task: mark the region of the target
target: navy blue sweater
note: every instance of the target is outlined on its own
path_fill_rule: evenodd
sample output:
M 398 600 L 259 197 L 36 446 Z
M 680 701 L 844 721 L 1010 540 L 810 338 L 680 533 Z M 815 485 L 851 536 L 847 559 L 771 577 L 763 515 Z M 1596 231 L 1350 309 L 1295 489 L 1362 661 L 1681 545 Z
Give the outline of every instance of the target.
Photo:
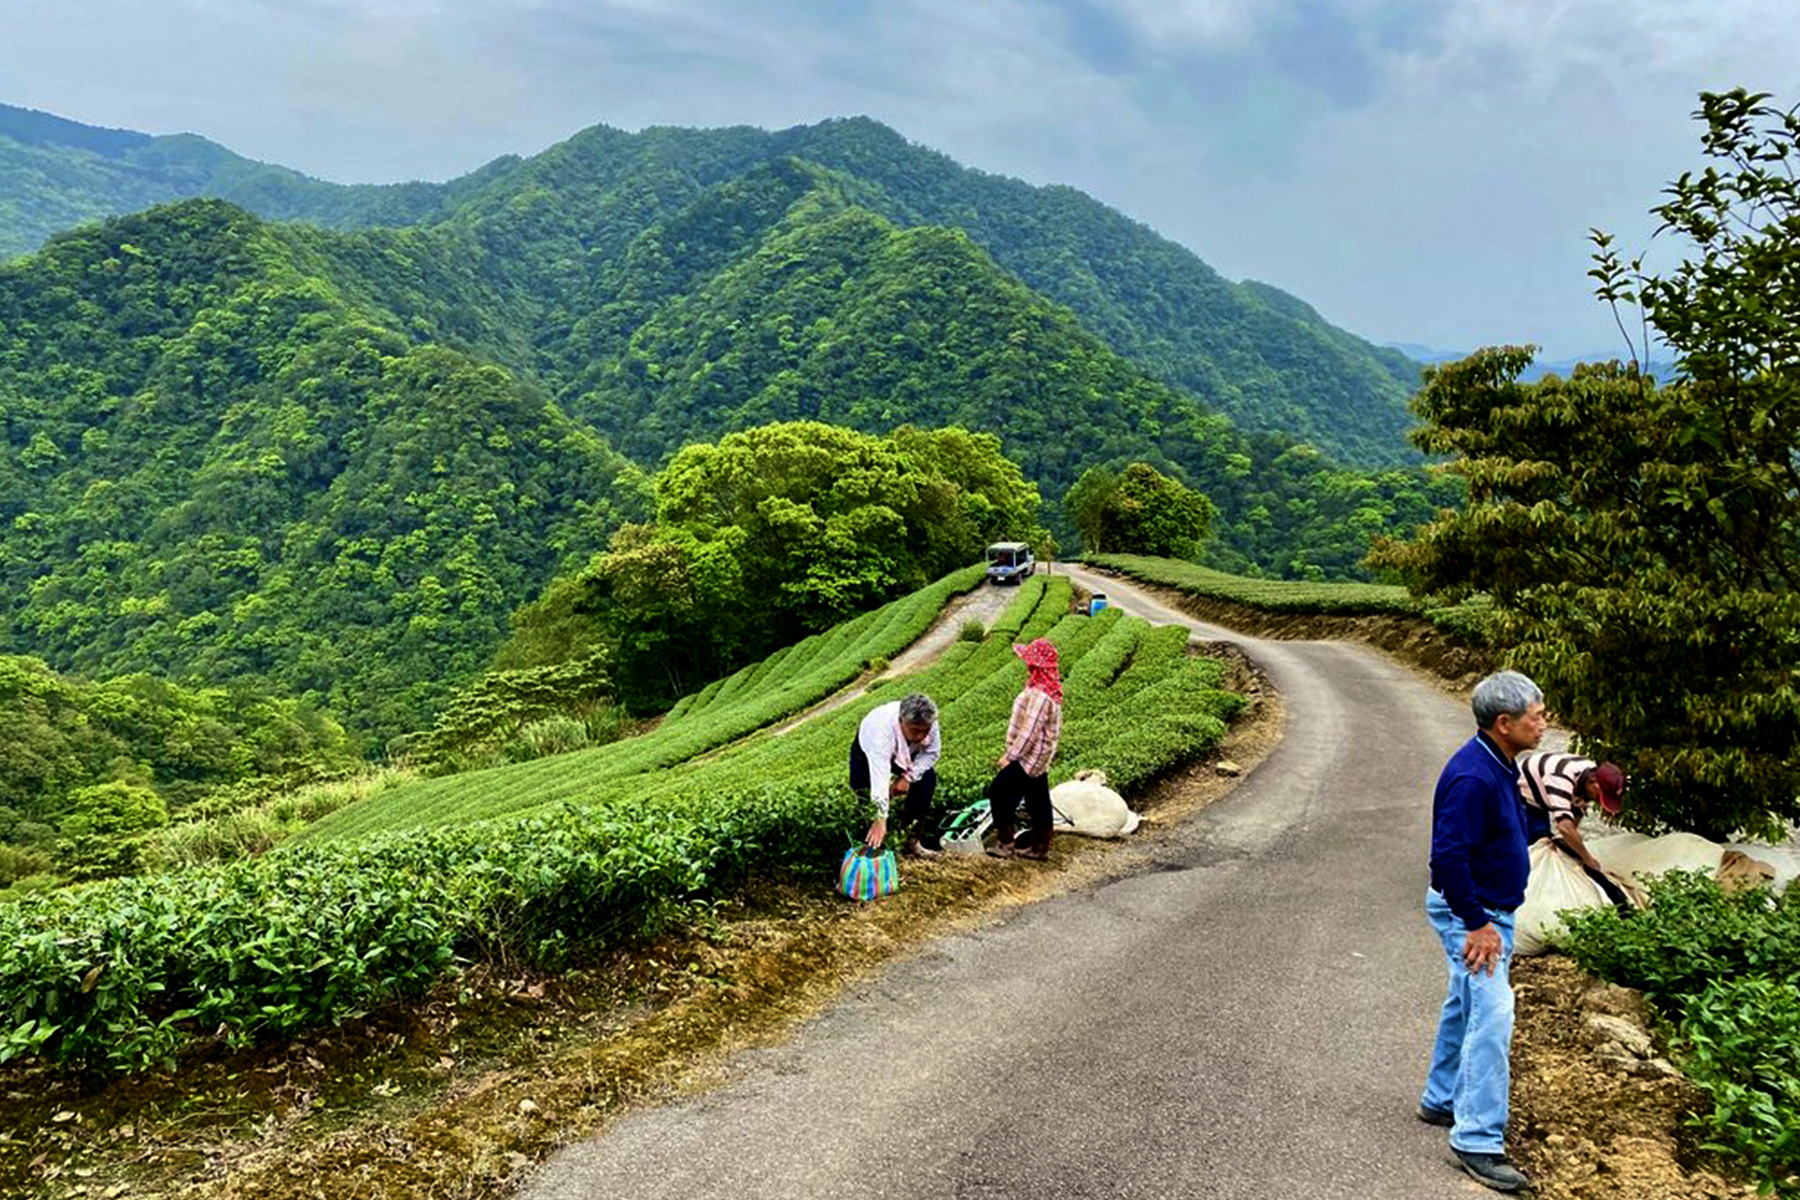
M 1470 931 L 1490 922 L 1485 909 L 1516 909 L 1523 901 L 1529 870 L 1525 809 L 1518 785 L 1518 767 L 1485 735 L 1479 732 L 1450 758 L 1440 775 L 1434 795 L 1432 843 L 1430 861 L 1431 885 L 1444 896 L 1454 913 Z

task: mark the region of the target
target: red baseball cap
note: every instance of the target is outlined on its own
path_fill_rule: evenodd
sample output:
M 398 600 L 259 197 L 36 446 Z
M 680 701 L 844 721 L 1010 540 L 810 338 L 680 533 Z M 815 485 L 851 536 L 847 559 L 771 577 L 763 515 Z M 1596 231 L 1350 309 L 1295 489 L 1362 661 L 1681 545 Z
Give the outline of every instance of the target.
M 1621 811 L 1622 799 L 1626 784 L 1626 778 L 1621 769 L 1611 762 L 1606 762 L 1599 765 L 1593 772 L 1600 794 L 1600 805 L 1607 814 L 1615 815 Z

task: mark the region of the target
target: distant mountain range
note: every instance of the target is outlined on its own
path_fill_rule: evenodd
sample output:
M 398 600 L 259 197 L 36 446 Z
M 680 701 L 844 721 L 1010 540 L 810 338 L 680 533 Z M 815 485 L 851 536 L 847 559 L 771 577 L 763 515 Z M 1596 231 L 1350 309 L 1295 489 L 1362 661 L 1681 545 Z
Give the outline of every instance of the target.
M 99 677 L 137 671 L 208 683 L 262 680 L 379 737 L 423 726 L 448 690 L 478 672 L 506 634 L 511 611 L 601 547 L 621 522 L 651 516 L 643 479 L 680 445 L 771 420 L 816 419 L 873 431 L 952 423 L 995 434 L 1053 504 L 1085 468 L 1142 458 L 1206 491 L 1220 507 L 1215 563 L 1291 576 L 1354 576 L 1371 535 L 1408 529 L 1454 499 L 1454 482 L 1428 478 L 1402 439 L 1414 362 L 1331 327 L 1304 303 L 1264 284 L 1227 282 L 1188 252 L 1070 188 L 1037 188 L 964 168 L 865 119 L 784 130 L 590 129 L 530 159 L 502 159 L 448 184 L 342 187 L 243 159 L 201 139 L 102 130 L 16 109 L 0 112 L 0 232 L 23 248 L 66 221 L 87 222 L 0 266 L 0 649 Z M 202 191 L 231 198 L 184 199 L 94 223 L 93 217 Z
M 837 171 L 858 182 L 857 202 L 900 227 L 931 225 L 961 229 L 1004 268 L 1046 298 L 1069 307 L 1087 328 L 1161 380 L 1187 391 L 1247 430 L 1293 435 L 1351 463 L 1377 465 L 1418 461 L 1404 437 L 1418 364 L 1328 324 L 1306 303 L 1266 284 L 1228 282 L 1191 253 L 1071 187 L 1039 187 L 965 168 L 867 118 L 833 121 L 773 133 L 747 128 L 704 130 L 657 128 L 633 135 L 598 125 L 532 158 L 503 157 L 445 184 L 337 185 L 245 158 L 194 134 L 163 136 L 96 128 L 30 110 L 0 106 L 0 257 L 34 248 L 52 234 L 81 222 L 190 197 L 224 198 L 263 216 L 347 229 L 387 225 L 528 221 L 545 194 L 559 197 L 554 207 L 581 215 L 541 228 L 577 256 L 561 268 L 572 284 L 580 262 L 615 251 L 710 187 L 759 166 L 792 156 Z
M 1536 359 L 1520 377 L 1522 382 L 1535 382 L 1549 375 L 1567 378 L 1575 366 L 1590 363 L 1603 363 L 1618 359 L 1623 360 L 1629 358 L 1629 351 L 1613 350 L 1554 360 Z M 1469 355 L 1473 350 L 1449 351 L 1417 343 L 1390 343 L 1389 347 L 1422 364 L 1428 365 L 1459 360 Z M 1674 364 L 1668 361 L 1652 360 L 1647 365 L 1647 371 L 1659 381 L 1673 378 Z

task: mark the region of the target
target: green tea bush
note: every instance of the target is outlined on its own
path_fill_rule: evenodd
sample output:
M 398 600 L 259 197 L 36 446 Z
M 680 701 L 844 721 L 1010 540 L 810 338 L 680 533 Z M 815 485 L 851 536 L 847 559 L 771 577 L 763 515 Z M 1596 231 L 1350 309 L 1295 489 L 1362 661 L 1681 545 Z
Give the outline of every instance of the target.
M 1128 555 L 1088 555 L 1083 561 L 1148 583 L 1168 587 L 1196 597 L 1227 602 L 1281 614 L 1351 616 L 1380 615 L 1419 616 L 1424 611 L 1422 603 L 1402 587 L 1376 584 L 1303 582 L 1235 576 L 1180 560 Z
M 793 716 L 853 682 L 871 657 L 893 655 L 916 640 L 941 613 L 949 597 L 972 590 L 986 577 L 979 563 L 785 651 L 780 670 L 765 673 L 752 691 L 744 686 L 762 664 L 746 667 L 730 701 L 716 699 L 736 675 L 720 682 L 710 702 L 702 704 L 706 691 L 675 720 L 665 720 L 654 732 L 542 761 L 511 766 L 469 761 L 471 769 L 415 783 L 374 804 L 356 804 L 321 821 L 306 838 L 359 836 L 411 825 L 489 819 L 564 801 L 587 802 L 637 776 L 678 766 Z
M 1621 921 L 1612 909 L 1593 909 L 1567 915 L 1560 945 L 1583 966 L 1611 980 L 1671 999 L 1696 996 L 1716 980 L 1755 975 L 1800 980 L 1800 889 L 1791 889 L 1775 902 L 1762 888 L 1726 892 L 1711 876 L 1687 872 L 1671 872 L 1649 882 L 1650 908 Z
M 1611 908 L 1568 915 L 1558 943 L 1584 966 L 1615 983 L 1643 989 L 1675 1025 L 1674 1050 L 1682 1066 L 1711 1099 L 1711 1109 L 1690 1118 L 1713 1150 L 1742 1160 L 1765 1190 L 1800 1195 L 1800 889 L 1791 888 L 1778 900 L 1761 888 L 1727 891 L 1708 875 L 1673 871 L 1648 883 L 1650 906 L 1623 919 Z
M 1765 1189 L 1789 1195 L 1800 1194 L 1800 985 L 1793 980 L 1750 977 L 1716 981 L 1685 1005 L 1677 1038 L 1678 1052 L 1687 1073 L 1712 1098 L 1712 1110 L 1695 1115 L 1691 1123 L 1702 1131 L 1707 1149 L 1744 1161 Z
M 978 618 L 969 618 L 962 623 L 957 636 L 959 641 L 975 643 L 983 642 L 987 635 L 987 626 Z
M 1217 689 L 1224 668 L 1214 660 L 1170 653 L 1177 640 L 1113 609 L 1098 619 L 1068 615 L 1069 582 L 1029 582 L 995 624 L 1006 636 L 952 644 L 928 670 L 892 681 L 779 737 L 766 732 L 717 746 L 708 725 L 746 719 L 733 711 L 781 693 L 777 673 L 733 703 L 688 712 L 686 743 L 709 748 L 671 765 L 640 753 L 631 773 L 585 780 L 574 769 L 595 750 L 482 772 L 477 783 L 536 808 L 519 815 L 469 823 L 452 807 L 413 808 L 389 833 L 287 843 L 265 853 L 148 878 L 115 880 L 0 905 L 0 1061 L 29 1057 L 125 1072 L 164 1060 L 195 1039 L 282 1036 L 418 993 L 467 959 L 522 960 L 554 965 L 583 950 L 636 938 L 692 903 L 725 894 L 754 873 L 780 868 L 825 876 L 868 818 L 867 797 L 847 787 L 845 751 L 868 708 L 917 689 L 939 701 L 946 735 L 940 790 L 946 808 L 975 800 L 988 780 L 1025 670 L 1009 643 L 1042 635 L 1057 643 L 1073 679 L 1104 649 L 1108 658 L 1085 684 L 1068 689 L 1063 743 L 1052 781 L 1093 766 L 1128 792 L 1207 751 L 1243 700 Z M 364 803 L 371 809 L 428 794 L 403 778 Z M 830 652 L 840 665 L 860 647 L 844 642 Z M 1107 687 L 1128 677 L 1133 686 L 1109 697 Z M 559 785 L 574 804 L 544 798 Z
M 798 861 L 816 865 L 842 844 L 846 812 L 854 802 L 847 790 L 766 788 L 719 794 L 683 805 L 561 811 L 500 824 L 410 832 L 354 843 L 296 847 L 167 876 L 123 879 L 19 901 L 0 909 L 0 1063 L 25 1055 L 128 1071 L 162 1061 L 195 1036 L 222 1028 L 234 1042 L 339 1021 L 387 1000 L 423 991 L 463 954 L 532 959 L 541 946 L 610 943 L 630 936 L 662 906 L 734 885 L 751 869 Z

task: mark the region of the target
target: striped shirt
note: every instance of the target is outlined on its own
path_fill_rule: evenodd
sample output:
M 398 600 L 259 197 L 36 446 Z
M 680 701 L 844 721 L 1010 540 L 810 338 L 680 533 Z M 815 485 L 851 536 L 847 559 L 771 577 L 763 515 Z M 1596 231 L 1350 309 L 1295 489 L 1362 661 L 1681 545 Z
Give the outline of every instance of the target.
M 1568 819 L 1579 822 L 1586 813 L 1588 802 L 1577 786 L 1581 776 L 1597 767 L 1594 761 L 1577 755 L 1552 751 L 1539 751 L 1520 758 L 1519 790 L 1530 815 L 1535 816 L 1553 832 L 1557 820 Z
M 1006 739 L 1006 758 L 1017 762 L 1028 776 L 1041 777 L 1047 772 L 1056 752 L 1062 723 L 1062 705 L 1037 688 L 1026 688 L 1015 701 Z

